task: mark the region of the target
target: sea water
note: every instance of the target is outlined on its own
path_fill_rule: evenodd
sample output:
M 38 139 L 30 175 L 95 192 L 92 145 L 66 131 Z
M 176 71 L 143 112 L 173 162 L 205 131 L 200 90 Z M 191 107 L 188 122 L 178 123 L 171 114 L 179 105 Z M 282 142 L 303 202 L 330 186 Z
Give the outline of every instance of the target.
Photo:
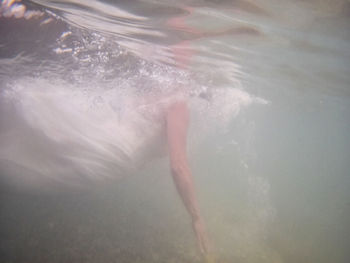
M 149 1 L 23 1 L 26 11 L 36 12 L 28 19 L 21 18 L 21 7 L 17 3 L 17 18 L 2 10 L 0 44 L 1 124 L 0 128 L 1 160 L 1 262 L 201 262 L 188 216 L 173 185 L 166 156 L 150 159 L 140 168 L 126 167 L 124 160 L 132 155 L 130 144 L 141 136 L 133 136 L 131 130 L 116 125 L 130 108 L 128 100 L 185 86 L 191 94 L 191 124 L 188 140 L 189 159 L 196 185 L 197 195 L 217 262 L 347 262 L 350 256 L 347 249 L 349 241 L 349 135 L 350 130 L 349 71 L 349 2 L 340 0 L 278 1 L 273 0 L 249 1 Z M 53 190 L 43 183 L 45 175 L 73 186 L 82 181 L 121 176 L 119 180 L 82 192 L 71 189 L 62 193 Z

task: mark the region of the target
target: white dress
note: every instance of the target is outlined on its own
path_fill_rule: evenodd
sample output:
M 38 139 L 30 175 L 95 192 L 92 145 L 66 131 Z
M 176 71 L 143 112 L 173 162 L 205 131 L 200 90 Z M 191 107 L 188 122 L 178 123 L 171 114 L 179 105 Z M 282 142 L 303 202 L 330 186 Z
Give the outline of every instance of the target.
M 127 90 L 120 90 L 116 89 L 105 90 L 97 88 L 87 89 L 70 86 L 65 83 L 52 83 L 52 80 L 38 79 L 19 80 L 10 88 L 0 94 L 0 180 L 13 183 L 33 185 L 34 188 L 59 183 L 69 186 L 93 185 L 97 182 L 103 182 L 111 178 L 120 178 L 131 173 L 150 159 L 166 153 L 166 144 L 165 113 L 170 104 L 185 98 L 180 95 L 165 96 L 146 94 L 142 95 L 133 93 Z M 191 126 L 201 130 L 200 134 L 205 135 L 209 129 L 225 129 L 219 127 L 228 125 L 231 118 L 237 115 L 241 107 L 248 105 L 254 101 L 261 103 L 260 99 L 252 97 L 245 92 L 235 89 L 219 89 L 213 93 L 210 103 L 198 98 L 194 98 L 188 101 L 191 109 Z
M 166 154 L 165 114 L 166 108 L 174 99 L 153 100 L 115 90 L 100 91 L 96 92 L 80 90 L 73 90 L 55 85 L 55 88 L 47 89 L 48 84 L 39 83 L 32 89 L 19 85 L 7 92 L 1 99 L 12 105 L 6 114 L 13 116 L 3 123 L 7 128 L 0 134 L 0 172 L 17 181 L 32 182 L 36 184 L 47 181 L 51 184 L 57 182 L 72 186 L 77 186 L 104 181 L 110 178 L 120 178 L 132 172 L 150 159 Z

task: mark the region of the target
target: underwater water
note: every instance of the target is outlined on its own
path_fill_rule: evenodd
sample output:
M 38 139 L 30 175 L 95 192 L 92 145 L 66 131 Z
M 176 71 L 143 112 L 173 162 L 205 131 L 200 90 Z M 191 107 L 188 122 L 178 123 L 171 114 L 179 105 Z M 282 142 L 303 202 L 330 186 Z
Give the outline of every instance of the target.
M 350 240 L 350 179 L 349 175 L 350 135 L 350 3 L 346 0 L 270 0 L 250 1 L 246 0 L 134 1 L 47 1 L 21 1 L 26 8 L 3 1 L 0 13 L 0 196 L 0 262 L 203 262 L 197 249 L 190 219 L 176 191 L 169 170 L 167 155 L 151 156 L 148 141 L 160 148 L 164 147 L 162 139 L 151 135 L 160 129 L 157 120 L 144 118 L 144 110 L 150 103 L 146 98 L 169 94 L 181 86 L 190 96 L 191 123 L 188 138 L 188 155 L 195 182 L 198 199 L 217 262 L 261 263 L 266 262 L 348 262 L 350 258 L 348 247 Z M 92 182 L 89 191 L 80 191 L 73 187 Z M 107 185 L 95 185 L 94 181 L 108 181 Z

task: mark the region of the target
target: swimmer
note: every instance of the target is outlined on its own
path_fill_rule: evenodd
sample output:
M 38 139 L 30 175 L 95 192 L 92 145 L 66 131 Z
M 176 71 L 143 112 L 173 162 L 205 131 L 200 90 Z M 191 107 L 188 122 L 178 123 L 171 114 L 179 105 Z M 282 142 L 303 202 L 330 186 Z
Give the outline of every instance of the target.
M 185 99 L 181 99 L 173 102 L 167 106 L 162 115 L 165 120 L 165 124 L 163 128 L 166 133 L 166 142 L 168 146 L 168 151 L 170 163 L 170 169 L 174 183 L 184 205 L 191 217 L 192 227 L 195 234 L 199 250 L 203 255 L 207 255 L 209 251 L 209 242 L 205 227 L 204 221 L 201 215 L 195 192 L 194 182 L 192 176 L 187 157 L 186 148 L 187 131 L 189 124 L 189 110 Z M 43 13 L 37 11 L 36 13 L 27 11 L 25 6 L 19 3 L 13 4 L 15 1 L 2 1 L 0 12 L 0 17 L 22 19 L 29 19 L 38 16 L 43 16 Z M 44 181 L 40 177 L 37 181 Z M 36 97 L 38 101 L 41 98 Z M 42 101 L 45 102 L 45 97 Z

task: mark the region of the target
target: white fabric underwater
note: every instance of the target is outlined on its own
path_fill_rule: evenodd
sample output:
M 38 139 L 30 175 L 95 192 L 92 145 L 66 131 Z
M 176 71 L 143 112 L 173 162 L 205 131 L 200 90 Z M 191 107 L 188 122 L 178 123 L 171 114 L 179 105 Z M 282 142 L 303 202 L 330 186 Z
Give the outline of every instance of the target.
M 0 145 L 0 157 L 3 173 L 11 176 L 15 176 L 20 183 L 29 181 L 34 184 L 48 180 L 54 182 L 60 182 L 70 186 L 79 185 L 84 185 L 89 182 L 104 181 L 108 178 L 121 178 L 156 156 L 164 156 L 166 149 L 165 118 L 164 113 L 167 104 L 171 103 L 172 98 L 160 99 L 147 99 L 144 95 L 138 95 L 134 92 L 129 92 L 125 89 L 88 89 L 78 88 L 63 82 L 37 78 L 24 78 L 14 82 L 1 96 L 2 104 L 7 105 L 2 113 L 8 116 L 2 116 L 4 126 L 1 130 Z M 203 123 L 201 133 L 205 132 L 203 128 L 205 123 L 214 121 L 226 126 L 232 118 L 238 114 L 242 106 L 247 106 L 254 102 L 265 103 L 265 101 L 251 96 L 247 93 L 238 89 L 219 89 L 212 92 L 210 101 L 195 96 L 188 99 L 192 116 Z

